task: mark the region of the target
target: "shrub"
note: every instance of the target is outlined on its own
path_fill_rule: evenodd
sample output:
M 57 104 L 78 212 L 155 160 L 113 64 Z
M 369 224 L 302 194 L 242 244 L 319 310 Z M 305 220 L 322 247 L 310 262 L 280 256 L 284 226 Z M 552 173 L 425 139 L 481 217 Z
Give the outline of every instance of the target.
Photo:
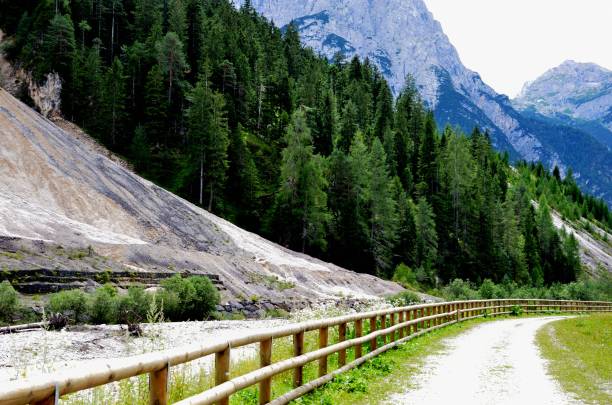
M 504 297 L 504 292 L 502 288 L 494 283 L 490 279 L 486 279 L 481 285 L 478 291 L 478 293 L 481 299 L 485 299 L 502 298 Z
M 192 300 L 191 307 L 191 316 L 195 319 L 206 319 L 215 309 L 216 305 L 219 305 L 220 297 L 219 293 L 208 277 L 191 277 L 187 279 L 193 286 L 195 290 L 195 295 Z
M 397 306 L 407 306 L 413 304 L 420 303 L 421 299 L 416 293 L 412 291 L 407 290 L 399 293 L 388 298 L 388 300 L 392 305 Z
M 3 281 L 0 285 L 0 322 L 4 322 L 8 323 L 12 322 L 20 307 L 18 299 L 18 294 L 12 286 L 8 281 Z
M 165 314 L 173 320 L 181 320 L 196 319 L 201 320 L 207 318 L 214 310 L 220 299 L 219 293 L 211 282 L 207 277 L 195 276 L 187 278 L 183 278 L 179 275 L 175 275 L 169 279 L 163 281 L 162 286 L 164 290 L 159 294 L 164 306 Z
M 91 322 L 95 324 L 111 324 L 117 322 L 117 290 L 111 285 L 106 285 L 99 288 L 90 296 L 89 313 Z
M 448 285 L 442 289 L 444 297 L 450 300 L 469 300 L 478 299 L 479 297 L 478 291 L 475 290 L 470 282 L 459 279 L 455 279 Z
M 88 313 L 88 303 L 87 294 L 80 290 L 71 290 L 67 291 L 62 291 L 51 295 L 49 306 L 51 312 L 64 314 L 70 318 L 72 314 L 72 320 L 76 323 L 81 322 L 86 314 Z
M 129 287 L 127 295 L 119 296 L 117 300 L 117 307 L 118 321 L 122 323 L 131 323 L 140 322 L 147 319 L 147 314 L 150 304 L 150 299 L 142 287 Z
M 518 316 L 522 315 L 523 311 L 522 307 L 516 305 L 511 307 L 510 314 L 513 316 Z
M 398 283 L 403 285 L 404 287 L 411 286 L 417 286 L 417 277 L 413 270 L 409 267 L 403 263 L 402 263 L 396 267 L 392 280 Z

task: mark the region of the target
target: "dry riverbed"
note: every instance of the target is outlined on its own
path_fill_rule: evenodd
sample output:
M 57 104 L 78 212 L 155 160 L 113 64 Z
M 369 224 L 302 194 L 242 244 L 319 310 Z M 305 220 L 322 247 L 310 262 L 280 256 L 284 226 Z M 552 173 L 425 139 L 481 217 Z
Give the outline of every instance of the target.
M 0 335 L 0 383 L 4 381 L 34 377 L 51 372 L 65 370 L 78 365 L 83 366 L 82 362 L 113 358 L 122 358 L 149 352 L 214 341 L 219 339 L 255 333 L 261 330 L 286 324 L 288 320 L 258 320 L 256 321 L 223 321 L 170 323 L 143 325 L 144 336 L 137 338 L 129 337 L 125 328 L 117 325 L 73 327 L 59 332 L 40 330 L 16 334 Z M 256 347 L 246 347 L 233 352 L 233 357 L 237 358 L 256 354 Z M 202 359 L 207 362 L 212 359 Z

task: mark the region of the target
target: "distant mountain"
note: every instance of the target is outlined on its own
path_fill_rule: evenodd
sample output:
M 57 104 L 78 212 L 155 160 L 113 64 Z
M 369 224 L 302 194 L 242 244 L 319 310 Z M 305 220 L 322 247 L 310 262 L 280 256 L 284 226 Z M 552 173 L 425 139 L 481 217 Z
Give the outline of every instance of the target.
M 577 63 L 573 61 L 567 61 L 559 66 L 550 70 L 534 81 L 526 84 L 521 93 L 513 102 L 514 106 L 521 111 L 534 111 L 540 114 L 587 132 L 610 149 L 612 148 L 612 71 L 591 63 Z
M 252 0 L 251 5 L 282 28 L 292 22 L 298 27 L 304 43 L 331 60 L 338 52 L 348 59 L 356 55 L 371 60 L 387 78 L 395 95 L 403 89 L 407 75 L 412 75 L 424 100 L 433 111 L 439 124 L 459 125 L 468 133 L 476 125 L 488 130 L 497 149 L 508 151 L 513 159 L 521 158 L 530 161 L 541 161 L 550 166 L 558 165 L 564 172 L 570 165 L 577 175 L 579 183 L 589 191 L 605 198 L 612 203 L 612 183 L 609 176 L 600 176 L 601 171 L 612 173 L 612 156 L 608 150 L 581 129 L 551 123 L 535 115 L 524 117 L 512 104 L 509 98 L 496 92 L 483 82 L 479 74 L 468 69 L 463 65 L 456 50 L 422 0 Z M 578 149 L 570 146 L 578 143 L 584 146 Z M 240 7 L 244 0 L 233 0 Z

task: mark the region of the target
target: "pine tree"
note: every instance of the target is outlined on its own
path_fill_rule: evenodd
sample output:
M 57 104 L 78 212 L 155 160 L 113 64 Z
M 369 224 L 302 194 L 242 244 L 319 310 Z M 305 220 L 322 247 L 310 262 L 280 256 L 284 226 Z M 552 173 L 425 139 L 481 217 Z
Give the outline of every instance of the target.
M 157 59 L 162 71 L 167 78 L 168 86 L 168 94 L 167 96 L 168 104 L 172 104 L 172 100 L 173 88 L 176 84 L 176 82 L 180 81 L 185 71 L 188 67 L 183 50 L 183 45 L 176 33 L 172 32 L 168 32 L 162 40 L 156 44 L 157 54 Z
M 427 117 L 425 124 L 425 128 L 422 139 L 420 144 L 418 174 L 419 172 L 419 194 L 426 197 L 430 200 L 433 195 L 437 192 L 438 174 L 437 160 L 438 156 L 437 139 L 435 122 L 432 112 Z
M 113 63 L 106 73 L 104 78 L 103 109 L 103 115 L 107 117 L 108 133 L 110 137 L 110 145 L 117 146 L 117 135 L 124 131 L 121 131 L 124 118 L 125 118 L 125 104 L 126 100 L 125 81 L 125 77 L 123 73 L 123 65 L 119 59 L 116 57 Z
M 182 44 L 187 41 L 187 21 L 186 8 L 184 0 L 171 0 L 169 6 L 169 32 L 175 32 Z
M 278 196 L 278 203 L 281 207 L 281 211 L 289 214 L 288 222 L 298 224 L 299 228 L 294 227 L 293 235 L 288 235 L 295 245 L 298 240 L 304 253 L 307 247 L 325 250 L 326 244 L 326 225 L 329 218 L 327 208 L 327 196 L 325 192 L 326 182 L 323 172 L 323 159 L 319 156 L 314 154 L 312 143 L 311 131 L 307 124 L 305 109 L 299 109 L 294 113 L 285 138 L 287 146 L 282 152 L 281 175 L 280 174 L 281 184 Z
M 207 80 L 200 80 L 188 97 L 191 104 L 187 112 L 188 122 L 188 132 L 190 141 L 193 147 L 192 154 L 198 163 L 199 171 L 199 205 L 203 205 L 203 197 L 205 185 L 208 192 L 208 200 L 207 209 L 212 212 L 215 193 L 221 190 L 225 182 L 227 166 L 227 151 L 229 142 L 227 122 L 224 115 L 224 100 L 222 95 L 212 93 L 207 84 Z
M 386 155 L 382 144 L 378 138 L 375 138 L 372 145 L 370 161 L 370 183 L 369 188 L 371 217 L 370 218 L 370 240 L 371 250 L 374 261 L 377 274 L 382 275 L 391 276 L 392 269 L 392 253 L 397 242 L 397 208 L 393 193 L 393 185 L 388 172 Z
M 359 128 L 357 115 L 358 115 L 357 109 L 354 103 L 350 99 L 345 105 L 342 112 L 340 124 L 340 133 L 337 145 L 343 152 L 348 153 L 354 138 L 355 134 Z
M 69 80 L 72 66 L 72 62 L 75 55 L 76 45 L 73 23 L 69 15 L 56 14 L 50 22 L 49 27 L 44 40 L 45 68 L 43 69 L 44 73 L 54 71 L 59 73 L 64 80 Z
M 425 198 L 421 196 L 415 209 L 416 241 L 416 264 L 420 267 L 423 281 L 434 283 L 434 267 L 436 263 L 438 244 L 438 236 L 436 232 L 435 216 L 432 208 Z
M 460 227 L 460 218 L 470 197 L 470 193 L 474 171 L 474 165 L 468 148 L 467 139 L 463 136 L 458 136 L 452 131 L 445 131 L 447 144 L 443 154 L 443 162 L 444 178 L 447 184 L 447 189 L 452 198 L 454 233 L 455 237 L 459 237 Z

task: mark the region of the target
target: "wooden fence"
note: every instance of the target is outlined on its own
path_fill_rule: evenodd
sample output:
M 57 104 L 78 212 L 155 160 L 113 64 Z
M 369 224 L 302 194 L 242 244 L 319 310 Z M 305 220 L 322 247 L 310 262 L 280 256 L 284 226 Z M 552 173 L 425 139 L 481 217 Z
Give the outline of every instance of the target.
M 612 302 L 591 302 L 514 299 L 446 302 L 402 307 L 313 321 L 271 329 L 265 332 L 231 339 L 224 341 L 136 356 L 125 359 L 108 361 L 103 367 L 85 373 L 81 370 L 70 371 L 42 378 L 4 383 L 0 388 L 0 404 L 57 404 L 61 396 L 144 374 L 149 374 L 149 403 L 153 405 L 163 405 L 168 403 L 168 387 L 170 367 L 185 363 L 214 354 L 214 365 L 215 387 L 179 402 L 178 404 L 228 404 L 230 396 L 241 390 L 258 384 L 259 404 L 285 404 L 332 380 L 337 375 L 347 371 L 384 352 L 415 337 L 453 323 L 485 316 L 493 317 L 514 312 L 519 308 L 526 313 L 562 312 L 567 313 L 612 312 Z M 252 344 L 259 344 L 260 368 L 230 380 L 230 358 L 232 349 Z M 272 364 L 272 340 L 291 336 L 293 340 L 293 357 Z M 272 377 L 293 370 L 293 390 L 275 399 L 271 397 Z M 305 353 L 304 337 L 306 332 L 318 331 L 318 349 Z M 318 361 L 318 378 L 305 383 L 303 369 L 306 364 Z M 338 352 L 338 369 L 328 373 L 328 357 Z M 338 342 L 329 345 L 329 328 L 337 328 Z M 353 347 L 354 359 L 347 363 L 347 351 Z

